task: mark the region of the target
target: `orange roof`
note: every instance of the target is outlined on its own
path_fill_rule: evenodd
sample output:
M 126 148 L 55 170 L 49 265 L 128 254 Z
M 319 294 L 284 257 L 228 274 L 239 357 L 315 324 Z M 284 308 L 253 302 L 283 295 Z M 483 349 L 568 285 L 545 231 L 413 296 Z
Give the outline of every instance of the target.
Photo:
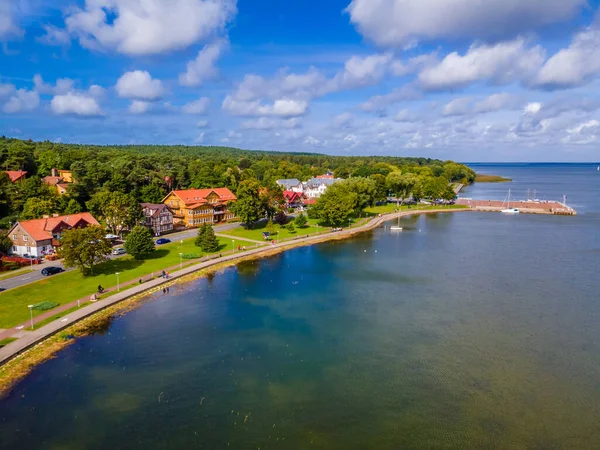
M 5 171 L 5 173 L 7 173 L 11 180 L 11 182 L 14 182 L 19 180 L 20 179 L 25 177 L 26 176 L 28 172 L 26 171 Z
M 42 182 L 48 185 L 49 185 L 53 186 L 58 184 L 62 181 L 62 177 L 54 176 L 47 176 L 43 178 L 42 177 Z
M 236 196 L 227 188 L 211 188 L 207 189 L 199 189 L 177 190 L 171 192 L 186 204 L 186 206 L 191 205 L 198 206 L 201 204 L 206 202 L 206 197 L 213 192 L 219 196 L 219 200 L 223 202 L 237 200 Z
M 89 225 L 100 225 L 90 213 L 86 212 L 71 215 L 36 219 L 18 222 L 15 226 L 20 226 L 36 241 L 52 239 L 52 231 L 62 222 L 71 226 L 82 220 L 86 221 Z

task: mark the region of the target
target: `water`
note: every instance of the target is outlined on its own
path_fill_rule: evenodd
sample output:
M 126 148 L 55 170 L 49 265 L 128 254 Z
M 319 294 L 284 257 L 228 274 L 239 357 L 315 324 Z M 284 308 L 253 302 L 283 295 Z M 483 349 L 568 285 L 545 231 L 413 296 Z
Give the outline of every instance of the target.
M 402 234 L 381 228 L 352 240 L 296 249 L 262 261 L 246 263 L 212 277 L 176 287 L 169 295 L 156 294 L 145 305 L 110 323 L 104 333 L 83 338 L 37 369 L 0 402 L 0 449 L 157 449 L 172 448 L 307 449 L 592 449 L 600 446 L 600 176 L 592 166 L 502 166 L 476 170 L 514 177 L 513 192 L 535 189 L 552 200 L 566 193 L 582 214 L 574 217 L 457 213 L 405 219 Z M 503 198 L 509 184 L 469 187 L 463 195 L 478 198 Z

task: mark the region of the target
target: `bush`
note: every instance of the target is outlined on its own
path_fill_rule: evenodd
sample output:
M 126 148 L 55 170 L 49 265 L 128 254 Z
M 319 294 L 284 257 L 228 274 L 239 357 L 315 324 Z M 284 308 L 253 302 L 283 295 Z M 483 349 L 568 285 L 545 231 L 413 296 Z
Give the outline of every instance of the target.
M 290 233 L 294 233 L 295 231 L 295 229 L 294 222 L 290 222 L 286 227 L 287 229 Z
M 198 259 L 202 257 L 204 255 L 200 254 L 188 253 L 187 254 L 183 254 L 182 257 L 184 259 Z
M 40 311 L 44 311 L 52 309 L 60 305 L 59 303 L 49 301 L 45 301 L 34 305 L 32 309 L 35 310 Z
M 306 227 L 307 223 L 307 219 L 305 215 L 302 213 L 296 217 L 294 221 L 295 225 L 299 228 L 301 228 Z
M 273 222 L 277 224 L 282 226 L 286 224 L 288 220 L 288 218 L 284 211 L 280 211 L 274 216 L 273 221 Z

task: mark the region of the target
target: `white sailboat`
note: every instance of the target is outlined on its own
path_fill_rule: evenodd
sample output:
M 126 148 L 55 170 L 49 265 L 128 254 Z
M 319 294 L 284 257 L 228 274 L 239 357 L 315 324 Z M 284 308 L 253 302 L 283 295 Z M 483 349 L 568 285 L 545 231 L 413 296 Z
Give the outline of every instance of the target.
M 398 225 L 396 226 L 392 226 L 391 225 L 390 230 L 395 231 L 402 231 L 403 229 L 404 228 L 400 226 L 400 214 L 398 217 Z
M 510 206 L 510 202 L 511 190 L 509 189 L 505 202 L 507 203 L 507 207 L 506 209 L 502 209 L 501 212 L 507 214 L 519 214 L 519 210 L 516 208 L 511 208 Z

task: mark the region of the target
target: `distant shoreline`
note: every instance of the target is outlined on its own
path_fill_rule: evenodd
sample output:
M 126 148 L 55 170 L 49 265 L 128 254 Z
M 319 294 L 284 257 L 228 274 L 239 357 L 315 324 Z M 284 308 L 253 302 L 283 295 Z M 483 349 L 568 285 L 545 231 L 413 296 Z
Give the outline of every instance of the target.
M 486 183 L 493 183 L 512 182 L 513 180 L 509 178 L 506 178 L 501 176 L 495 175 L 481 174 L 477 174 L 476 179 L 475 177 L 475 182 Z

